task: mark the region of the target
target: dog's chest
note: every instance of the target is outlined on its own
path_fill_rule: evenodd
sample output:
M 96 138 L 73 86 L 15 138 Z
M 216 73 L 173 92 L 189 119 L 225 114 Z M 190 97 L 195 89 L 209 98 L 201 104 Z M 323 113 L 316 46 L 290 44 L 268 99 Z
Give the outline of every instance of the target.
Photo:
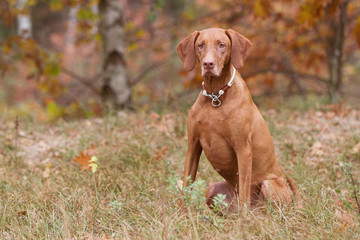
M 193 113 L 193 119 L 195 120 L 195 124 L 200 128 L 207 128 L 205 129 L 210 130 L 214 131 L 219 125 L 223 125 L 226 120 L 228 117 L 228 113 L 222 109 L 220 108 L 211 107 L 207 106 L 207 107 L 194 110 Z
M 200 143 L 207 158 L 210 162 L 214 169 L 222 175 L 236 175 L 237 169 L 237 165 L 236 156 L 232 144 L 232 133 L 236 134 L 236 129 L 231 122 L 228 122 L 229 114 L 220 109 L 204 109 L 198 111 L 194 118 L 195 122 L 194 126 L 193 131 L 196 131 L 196 135 L 199 136 Z
M 226 139 L 221 135 L 216 132 L 210 132 L 206 133 L 202 132 L 204 133 L 200 133 L 200 143 L 202 147 L 204 153 L 207 158 L 215 170 L 226 179 L 230 180 L 230 178 L 236 177 L 238 169 L 237 168 L 237 162 L 236 155 L 233 149 L 231 142 L 227 139 Z

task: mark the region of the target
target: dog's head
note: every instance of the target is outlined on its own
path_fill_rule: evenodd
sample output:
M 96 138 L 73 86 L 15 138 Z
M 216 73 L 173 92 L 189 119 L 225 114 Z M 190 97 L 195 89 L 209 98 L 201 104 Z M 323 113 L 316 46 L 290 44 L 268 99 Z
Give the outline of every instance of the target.
M 201 66 L 202 76 L 220 76 L 224 66 L 230 59 L 233 66 L 238 69 L 242 67 L 251 50 L 252 44 L 249 40 L 242 35 L 231 29 L 210 28 L 200 31 L 196 31 L 187 36 L 184 40 L 179 43 L 177 47 L 177 52 L 181 60 L 183 61 L 185 70 L 190 71 L 193 69 L 197 58 Z

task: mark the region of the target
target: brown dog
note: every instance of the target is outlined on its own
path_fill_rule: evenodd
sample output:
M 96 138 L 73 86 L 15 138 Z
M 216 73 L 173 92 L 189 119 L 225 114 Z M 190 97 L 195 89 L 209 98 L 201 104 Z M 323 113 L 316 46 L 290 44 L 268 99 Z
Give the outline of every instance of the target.
M 296 196 L 296 188 L 289 178 L 285 181 L 275 154 L 273 141 L 267 126 L 261 114 L 252 100 L 251 95 L 243 79 L 235 69 L 240 69 L 250 52 L 252 45 L 250 41 L 240 34 L 230 29 L 211 28 L 192 33 L 177 45 L 177 52 L 184 64 L 185 70 L 192 71 L 197 59 L 200 63 L 203 79 L 203 89 L 190 111 L 187 122 L 188 140 L 188 146 L 185 160 L 183 186 L 188 186 L 188 175 L 194 182 L 196 175 L 200 156 L 203 151 L 213 167 L 226 181 L 210 184 L 207 193 L 207 204 L 211 207 L 213 203 L 213 197 L 220 193 L 226 195 L 226 201 L 229 205 L 231 211 L 239 205 L 254 205 L 257 201 L 266 199 L 278 202 L 292 202 L 291 190 Z

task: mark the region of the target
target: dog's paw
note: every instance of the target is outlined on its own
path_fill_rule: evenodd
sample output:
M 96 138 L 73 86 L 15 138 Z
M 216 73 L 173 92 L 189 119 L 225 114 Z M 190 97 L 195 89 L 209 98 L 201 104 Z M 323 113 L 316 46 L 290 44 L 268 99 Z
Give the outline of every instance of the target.
M 177 182 L 177 186 L 181 191 L 183 187 L 183 181 L 182 180 L 178 180 Z

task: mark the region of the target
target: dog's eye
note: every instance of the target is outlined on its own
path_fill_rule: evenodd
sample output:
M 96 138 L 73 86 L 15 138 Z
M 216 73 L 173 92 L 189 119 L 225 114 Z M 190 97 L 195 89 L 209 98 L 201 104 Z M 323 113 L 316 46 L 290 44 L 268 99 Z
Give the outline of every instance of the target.
M 224 43 L 220 43 L 219 46 L 219 48 L 225 48 L 226 45 Z
M 198 47 L 198 49 L 203 49 L 204 45 L 205 44 L 200 44 L 196 47 Z

